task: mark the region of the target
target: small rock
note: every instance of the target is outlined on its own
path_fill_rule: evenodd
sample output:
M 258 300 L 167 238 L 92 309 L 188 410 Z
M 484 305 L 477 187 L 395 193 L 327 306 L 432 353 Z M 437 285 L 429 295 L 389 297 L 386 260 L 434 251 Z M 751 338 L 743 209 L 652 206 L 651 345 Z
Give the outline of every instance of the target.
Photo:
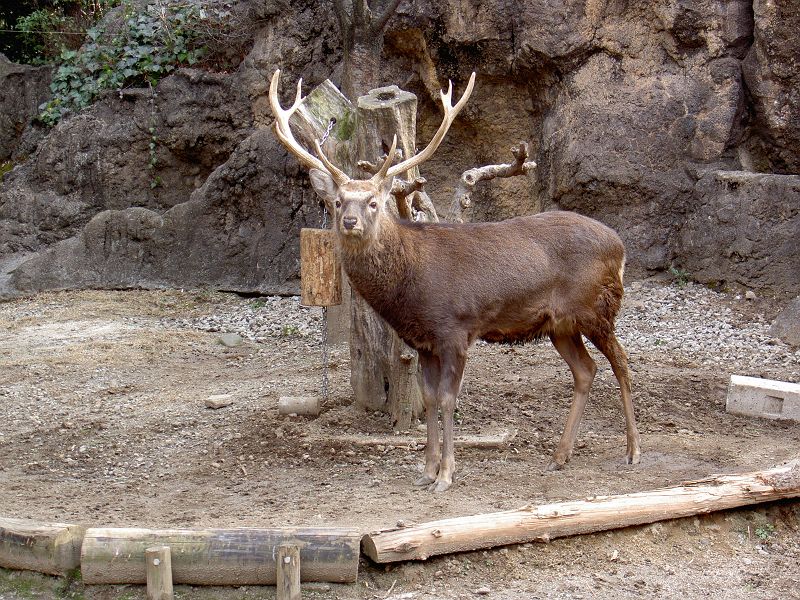
M 747 301 L 752 301 L 756 300 L 756 295 L 754 291 L 750 290 L 749 290 L 745 293 L 745 297 Z
M 222 408 L 230 405 L 234 402 L 233 398 L 231 394 L 224 394 L 220 395 L 213 395 L 208 397 L 205 402 L 205 405 L 207 408 L 216 409 Z
M 243 338 L 237 334 L 233 333 L 225 333 L 218 336 L 218 340 L 223 346 L 231 348 L 241 346 L 244 342 Z
M 481 595 L 487 595 L 491 593 L 491 589 L 487 586 L 482 586 L 475 591 L 476 594 Z

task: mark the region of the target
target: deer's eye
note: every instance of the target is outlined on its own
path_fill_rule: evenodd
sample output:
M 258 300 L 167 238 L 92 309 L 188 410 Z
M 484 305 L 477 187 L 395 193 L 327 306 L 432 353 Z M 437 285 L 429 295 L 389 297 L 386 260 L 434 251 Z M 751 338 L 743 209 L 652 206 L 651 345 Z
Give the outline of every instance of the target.
M 335 203 L 335 207 L 337 208 L 341 208 L 342 204 L 343 203 L 339 200 L 336 200 Z
M 378 204 L 377 201 L 374 200 L 369 203 L 369 207 L 372 209 L 377 209 Z

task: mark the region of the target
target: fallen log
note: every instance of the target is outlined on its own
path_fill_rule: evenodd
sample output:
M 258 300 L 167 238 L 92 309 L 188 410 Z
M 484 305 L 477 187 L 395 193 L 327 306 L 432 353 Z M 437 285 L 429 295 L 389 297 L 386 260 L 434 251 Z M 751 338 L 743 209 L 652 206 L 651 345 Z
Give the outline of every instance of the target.
M 22 570 L 30 570 L 48 574 L 61 575 L 79 566 L 81 548 L 85 527 L 73 524 L 51 523 L 41 523 L 24 519 L 0 518 L 0 567 Z
M 360 531 L 352 528 L 288 528 L 270 529 L 248 528 L 183 530 L 179 529 L 154 530 L 135 528 L 91 528 L 86 531 L 81 558 L 82 579 L 86 584 L 146 584 L 145 550 L 153 546 L 170 546 L 173 582 L 200 585 L 276 585 L 278 547 L 285 545 L 297 546 L 300 550 L 301 577 L 303 581 L 317 581 L 347 583 L 357 581 Z
M 362 551 L 375 562 L 382 563 L 410 560 L 424 560 L 431 556 L 534 541 L 548 541 L 554 538 L 589 533 L 712 512 L 787 498 L 800 496 L 800 459 L 787 464 L 763 471 L 739 475 L 715 475 L 699 481 L 687 482 L 680 486 L 624 495 L 595 497 L 585 500 L 526 507 L 516 510 L 441 520 L 402 528 L 397 527 L 368 534 L 362 538 Z
M 316 438 L 319 442 L 332 443 L 355 447 L 376 446 L 382 445 L 388 447 L 422 449 L 426 446 L 426 440 L 424 436 L 392 435 L 364 436 L 344 434 L 346 435 L 322 436 Z M 503 430 L 496 433 L 458 435 L 454 437 L 454 445 L 458 448 L 501 449 L 507 448 L 517 435 L 517 429 Z

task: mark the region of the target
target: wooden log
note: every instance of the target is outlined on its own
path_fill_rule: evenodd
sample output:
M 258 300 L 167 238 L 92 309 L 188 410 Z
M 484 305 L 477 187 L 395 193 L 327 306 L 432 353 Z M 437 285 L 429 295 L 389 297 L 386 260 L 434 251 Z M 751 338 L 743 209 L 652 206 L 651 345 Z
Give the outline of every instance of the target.
M 302 228 L 300 235 L 301 277 L 301 304 L 308 306 L 334 306 L 342 303 L 342 275 L 341 266 L 336 249 L 336 235 L 334 231 L 329 229 Z
M 706 513 L 787 498 L 800 496 L 800 459 L 788 464 L 763 471 L 740 475 L 715 475 L 707 479 L 685 483 L 680 486 L 624 495 L 594 497 L 586 500 L 525 507 L 517 510 L 441 520 L 404 528 L 393 528 L 365 535 L 362 541 L 362 551 L 374 561 L 380 563 L 410 560 L 424 560 L 431 556 L 533 541 L 548 541 L 554 538 L 589 533 Z
M 174 596 L 173 591 L 171 556 L 170 546 L 155 546 L 145 549 L 146 574 L 147 596 L 148 600 L 172 600 Z
M 278 411 L 280 415 L 288 415 L 293 414 L 305 416 L 319 416 L 321 408 L 319 397 L 309 396 L 281 396 L 278 402 Z
M 288 545 L 283 545 L 278 550 L 277 579 L 277 600 L 301 600 L 300 573 L 300 554 L 298 546 Z
M 389 446 L 421 449 L 426 446 L 426 436 L 393 435 L 365 436 L 361 435 L 338 435 L 334 436 L 319 436 L 319 440 L 328 444 L 336 443 L 348 446 Z M 456 448 L 497 449 L 506 449 L 517 435 L 517 429 L 501 431 L 497 433 L 469 434 L 455 435 L 454 444 Z
M 58 523 L 41 523 L 24 519 L 0 518 L 0 567 L 21 570 L 30 570 L 53 575 L 62 575 L 80 565 L 80 556 L 85 527 L 79 525 Z
M 302 580 L 347 583 L 356 582 L 358 569 L 360 532 L 353 528 L 277 528 L 271 529 L 249 528 L 184 530 L 178 529 L 153 530 L 134 528 L 91 528 L 86 531 L 81 560 L 83 582 L 90 584 L 146 584 L 145 549 L 157 545 L 168 545 L 171 549 L 173 582 L 198 585 L 275 585 L 277 570 L 277 549 L 286 544 L 296 545 L 300 550 Z

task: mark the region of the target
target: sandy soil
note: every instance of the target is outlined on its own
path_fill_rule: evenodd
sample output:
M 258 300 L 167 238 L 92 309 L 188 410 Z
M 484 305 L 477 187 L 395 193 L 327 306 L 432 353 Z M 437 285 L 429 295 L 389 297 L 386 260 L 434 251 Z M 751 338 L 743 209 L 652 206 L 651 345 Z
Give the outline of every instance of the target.
M 433 494 L 411 487 L 423 459 L 421 449 L 393 445 L 353 447 L 340 439 L 347 435 L 392 435 L 387 416 L 360 412 L 349 405 L 347 349 L 332 349 L 331 395 L 318 419 L 278 416 L 278 396 L 319 394 L 321 371 L 318 310 L 301 309 L 294 299 L 250 299 L 200 292 L 64 292 L 0 304 L 0 516 L 98 525 L 161 527 L 344 525 L 370 530 L 393 525 L 397 520 L 421 521 L 516 508 L 522 505 L 647 490 L 719 473 L 758 470 L 800 456 L 800 427 L 795 423 L 742 418 L 725 413 L 726 386 L 731 372 L 800 382 L 800 353 L 775 342 L 760 347 L 769 361 L 731 359 L 712 343 L 692 348 L 669 332 L 700 326 L 680 320 L 701 305 L 734 332 L 751 324 L 768 323 L 776 309 L 767 301 L 746 302 L 731 295 L 680 291 L 653 281 L 630 286 L 619 333 L 629 351 L 643 451 L 641 465 L 624 466 L 625 441 L 616 383 L 604 358 L 596 356 L 600 369 L 572 460 L 563 472 L 543 473 L 563 427 L 572 394 L 570 373 L 550 345 L 475 346 L 458 408 L 460 434 L 515 429 L 518 435 L 506 450 L 466 449 L 457 451 L 457 482 L 447 494 Z M 756 508 L 532 545 L 528 544 L 384 567 L 362 561 L 358 585 L 304 585 L 304 597 L 323 598 L 800 598 L 800 503 L 787 501 Z M 134 586 L 85 586 L 80 583 L 0 570 L 0 598 L 54 597 L 143 598 L 143 588 Z M 244 342 L 231 348 L 221 343 L 217 316 L 244 313 L 262 318 L 261 331 L 240 330 Z M 203 589 L 180 586 L 179 597 L 272 598 L 274 588 Z M 216 411 L 205 407 L 206 398 L 230 393 L 234 404 Z M 650 311 L 655 296 L 666 310 Z M 696 339 L 715 339 L 697 330 Z

